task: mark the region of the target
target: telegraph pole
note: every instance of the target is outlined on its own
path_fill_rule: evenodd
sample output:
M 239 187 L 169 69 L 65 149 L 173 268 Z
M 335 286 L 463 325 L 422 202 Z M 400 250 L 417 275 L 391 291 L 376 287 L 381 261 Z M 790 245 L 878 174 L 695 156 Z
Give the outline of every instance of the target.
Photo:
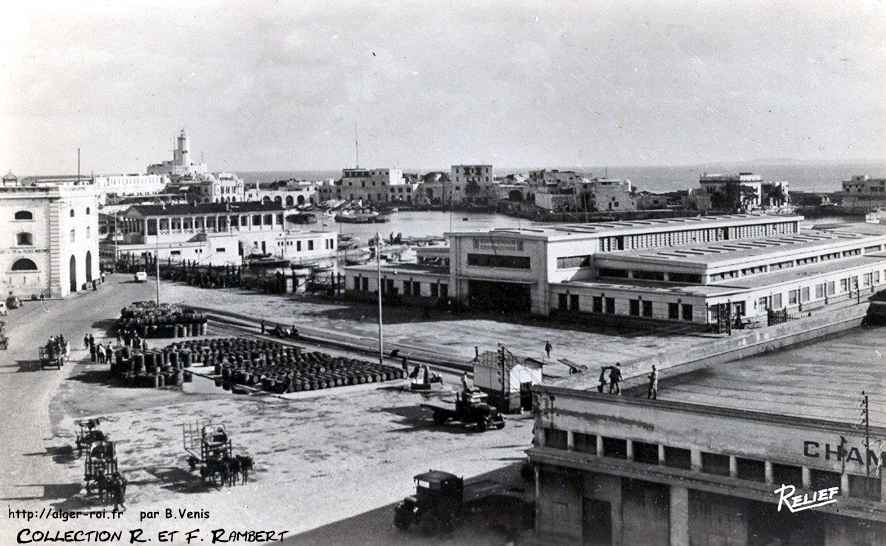
M 865 486 L 866 492 L 870 497 L 870 459 L 869 455 L 870 447 L 869 414 L 869 398 L 865 391 L 862 391 L 863 400 L 862 403 L 862 414 L 864 426 L 864 439 L 866 475 L 867 480 Z

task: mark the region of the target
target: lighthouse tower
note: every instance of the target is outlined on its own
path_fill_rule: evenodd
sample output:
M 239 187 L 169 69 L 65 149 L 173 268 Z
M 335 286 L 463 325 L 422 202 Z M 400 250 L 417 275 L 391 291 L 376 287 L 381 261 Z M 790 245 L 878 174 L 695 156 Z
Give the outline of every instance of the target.
M 177 165 L 186 166 L 190 166 L 189 145 L 189 141 L 184 129 L 182 129 L 177 139 L 176 149 L 174 151 L 174 163 Z

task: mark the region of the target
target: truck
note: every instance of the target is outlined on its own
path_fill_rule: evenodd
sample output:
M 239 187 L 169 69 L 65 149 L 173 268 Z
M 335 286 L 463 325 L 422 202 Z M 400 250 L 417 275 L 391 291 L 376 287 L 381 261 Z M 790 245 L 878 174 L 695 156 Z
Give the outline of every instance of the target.
M 532 528 L 533 504 L 524 499 L 522 490 L 509 488 L 491 480 L 482 480 L 465 484 L 463 478 L 445 471 L 431 470 L 413 477 L 416 490 L 414 495 L 407 497 L 397 504 L 394 515 L 394 525 L 403 532 L 413 527 L 432 534 L 439 531 L 448 532 L 471 515 L 481 515 L 485 526 L 499 528 L 509 532 L 518 531 Z
M 432 410 L 434 424 L 443 425 L 450 421 L 460 422 L 464 425 L 474 425 L 476 431 L 482 432 L 491 428 L 502 429 L 505 425 L 503 418 L 497 409 L 486 402 L 488 395 L 477 390 L 460 394 L 453 403 L 444 401 L 421 404 L 422 407 Z

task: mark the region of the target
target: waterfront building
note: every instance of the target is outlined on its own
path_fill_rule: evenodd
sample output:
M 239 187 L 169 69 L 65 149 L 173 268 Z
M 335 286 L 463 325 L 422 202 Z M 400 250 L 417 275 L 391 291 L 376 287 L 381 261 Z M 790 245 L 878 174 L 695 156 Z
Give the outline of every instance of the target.
M 281 180 L 266 184 L 255 183 L 246 189 L 245 195 L 246 201 L 259 201 L 265 203 L 275 203 L 286 208 L 318 203 L 320 199 L 318 188 L 321 185 L 318 181 L 294 180 Z
M 333 200 L 358 201 L 365 205 L 376 203 L 383 203 L 396 202 L 411 203 L 413 194 L 417 188 L 418 182 L 406 183 L 401 169 L 385 168 L 370 169 L 346 168 L 342 170 L 342 177 L 331 184 L 326 184 L 320 187 L 320 193 L 322 201 Z
M 337 249 L 337 236 L 331 232 L 287 230 L 283 207 L 275 203 L 240 202 L 236 203 L 212 203 L 164 206 L 158 205 L 136 205 L 117 216 L 118 236 L 102 243 L 106 252 L 114 252 L 138 257 L 159 255 L 161 259 L 172 261 L 194 260 L 203 265 L 238 264 L 249 255 L 270 255 L 301 263 L 335 256 Z
M 418 192 L 428 204 L 438 205 L 442 205 L 450 202 L 453 187 L 448 173 L 440 171 L 433 171 L 425 173 L 420 176 L 420 186 Z
M 709 207 L 718 210 L 743 211 L 750 211 L 762 208 L 766 209 L 779 208 L 789 204 L 789 185 L 787 181 L 764 181 L 761 176 L 753 173 L 742 172 L 735 174 L 704 174 L 700 177 L 699 184 L 700 190 L 709 196 Z M 707 210 L 708 200 L 698 200 L 697 204 L 698 210 Z
M 773 387 L 774 378 L 768 372 L 742 373 L 739 361 L 725 367 L 708 367 L 703 375 L 686 375 L 674 380 L 678 394 L 653 400 L 646 400 L 646 381 L 635 381 L 625 397 L 598 393 L 599 377 L 595 369 L 568 378 L 533 386 L 536 406 L 533 445 L 527 452 L 534 471 L 536 500 L 535 529 L 537 542 L 548 544 L 655 545 L 739 545 L 792 544 L 836 546 L 886 543 L 886 480 L 880 468 L 886 453 L 878 439 L 886 435 L 884 427 L 871 425 L 869 443 L 859 419 L 862 389 L 878 390 L 882 376 L 859 373 L 847 362 L 798 364 L 790 367 L 790 387 Z M 779 490 L 786 486 L 803 500 L 805 505 L 784 506 Z M 826 490 L 828 503 L 810 502 L 820 490 Z M 648 374 L 652 365 L 640 362 L 637 374 Z M 852 381 L 842 381 L 842 374 L 852 374 Z M 794 395 L 782 394 L 782 388 L 789 388 Z
M 109 198 L 114 199 L 123 197 L 140 196 L 150 196 L 163 192 L 169 182 L 169 178 L 165 175 L 157 174 L 136 174 L 115 174 L 95 175 L 93 179 L 101 205 L 105 204 Z
M 604 212 L 614 212 L 633 211 L 637 209 L 633 188 L 630 180 L 626 179 L 606 178 L 593 178 L 577 185 L 576 191 L 578 206 L 587 210 L 594 210 Z
M 180 133 L 176 138 L 174 147 L 172 160 L 149 165 L 146 170 L 148 174 L 166 175 L 174 178 L 181 177 L 205 175 L 209 172 L 205 163 L 201 162 L 197 163 L 192 160 L 190 152 L 189 139 L 183 128 Z
M 483 164 L 473 165 L 451 165 L 450 178 L 452 185 L 449 201 L 456 203 L 472 202 L 485 204 L 491 199 L 495 197 L 493 173 L 493 165 Z
M 881 208 L 886 208 L 886 178 L 874 178 L 867 175 L 854 175 L 848 180 L 842 181 L 842 191 L 839 195 L 842 207 L 860 212 L 876 211 Z
M 578 321 L 647 320 L 676 322 L 704 329 L 732 319 L 750 323 L 765 322 L 771 310 L 796 313 L 868 295 L 886 281 L 886 230 L 877 225 L 857 224 L 842 230 L 799 230 L 800 216 L 728 215 L 720 216 L 629 221 L 449 233 L 448 298 L 472 308 L 558 316 Z M 424 270 L 420 282 L 442 282 L 439 270 Z M 398 273 L 400 265 L 382 268 L 393 280 L 407 280 Z M 346 276 L 352 278 L 358 271 L 346 267 Z
M 100 276 L 99 264 L 98 199 L 95 185 L 85 180 L 78 182 L 76 178 L 21 181 L 11 174 L 4 177 L 0 193 L 0 286 L 3 296 L 12 293 L 23 298 L 32 296 L 63 297 L 91 287 L 89 284 Z

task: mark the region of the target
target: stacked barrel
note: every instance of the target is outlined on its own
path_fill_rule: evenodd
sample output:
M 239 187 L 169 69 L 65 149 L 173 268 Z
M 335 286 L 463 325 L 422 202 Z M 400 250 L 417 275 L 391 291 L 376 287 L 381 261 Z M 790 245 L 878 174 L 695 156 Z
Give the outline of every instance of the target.
M 179 353 L 171 353 L 164 350 L 150 350 L 144 351 L 124 346 L 115 349 L 113 358 L 111 362 L 111 374 L 121 379 L 124 385 L 132 387 L 142 387 L 157 388 L 167 386 L 180 386 L 184 380 L 184 369 L 190 366 L 190 359 Z
M 157 304 L 151 301 L 136 302 L 122 309 L 120 317 L 117 322 L 117 331 L 121 333 L 128 332 L 143 338 L 170 338 L 193 337 L 206 335 L 207 325 L 206 315 L 184 306 L 169 304 Z
M 380 382 L 404 378 L 403 370 L 362 360 L 330 355 L 319 351 L 306 351 L 299 347 L 284 345 L 276 342 L 247 338 L 224 338 L 224 339 L 190 340 L 174 343 L 163 349 L 164 359 L 187 367 L 191 365 L 213 366 L 218 384 L 228 390 L 238 390 L 238 386 L 245 386 L 276 393 L 283 393 L 323 389 L 341 386 Z

